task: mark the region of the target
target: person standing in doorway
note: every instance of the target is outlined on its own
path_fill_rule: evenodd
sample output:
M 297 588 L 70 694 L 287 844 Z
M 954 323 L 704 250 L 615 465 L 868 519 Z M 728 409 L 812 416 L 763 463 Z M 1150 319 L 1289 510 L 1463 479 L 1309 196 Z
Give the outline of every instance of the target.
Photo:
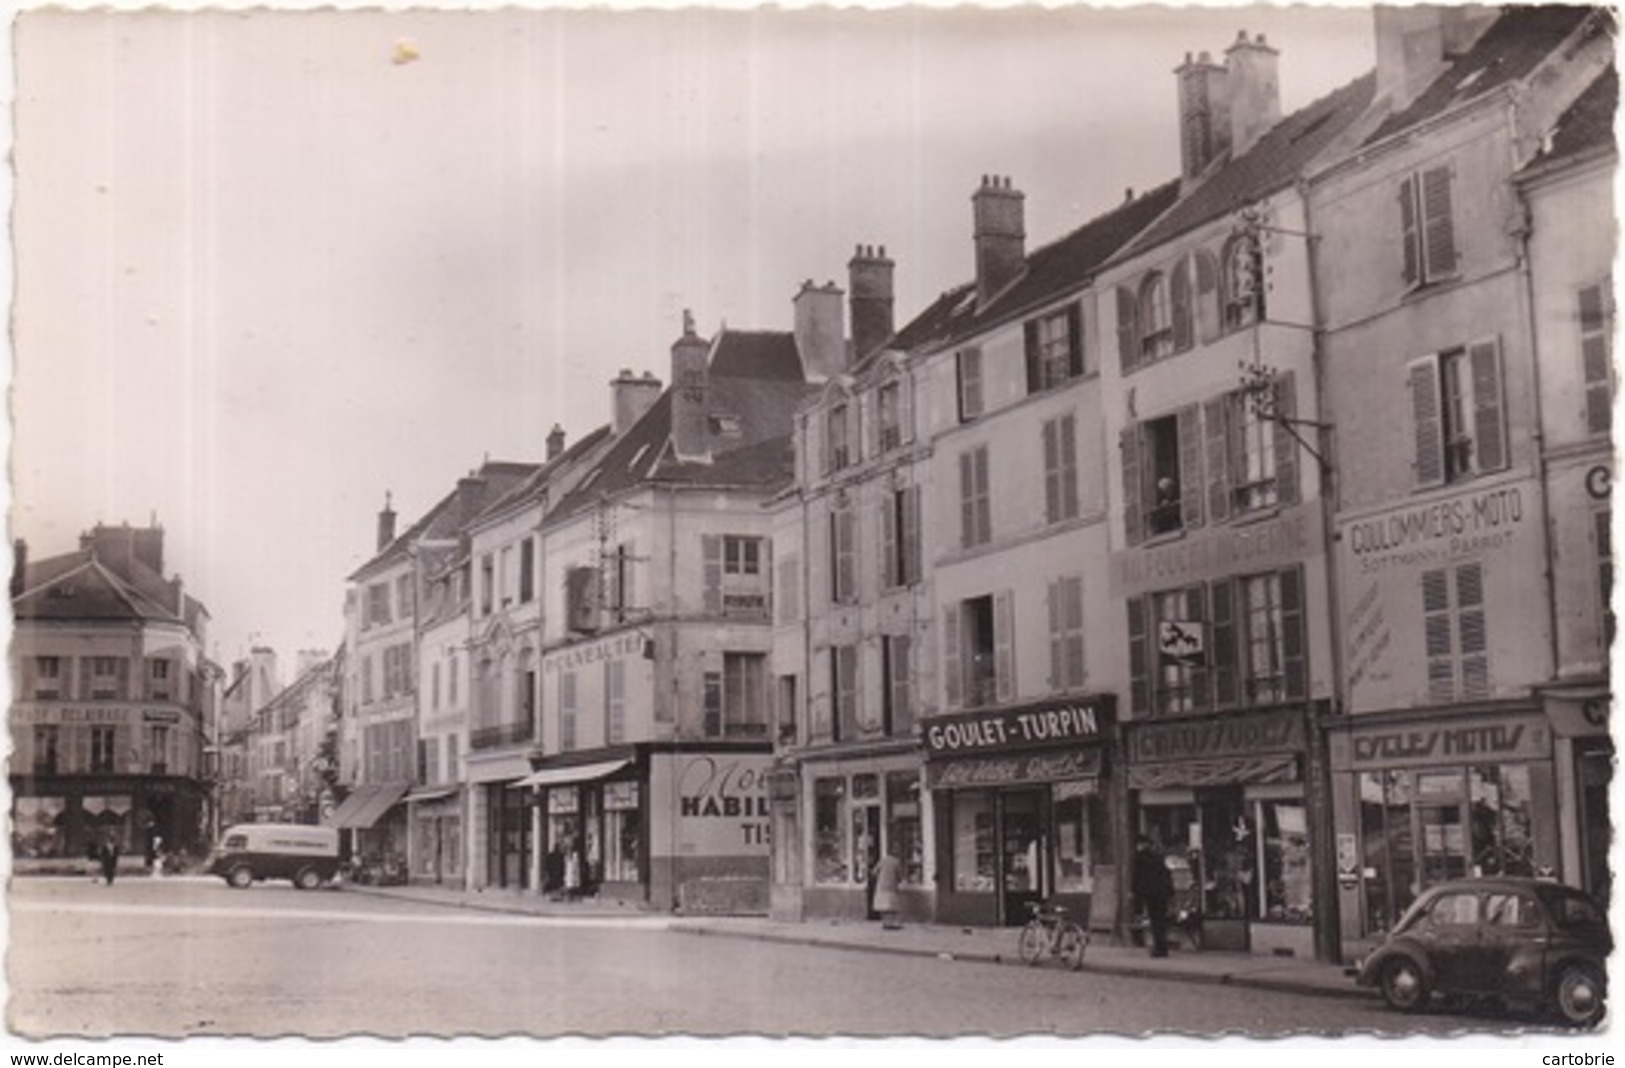
M 113 885 L 116 874 L 119 856 L 118 846 L 110 834 L 102 843 L 99 854 L 103 878 L 109 887 Z
M 1136 900 L 1137 907 L 1145 912 L 1150 929 L 1152 942 L 1150 952 L 1151 957 L 1164 957 L 1168 956 L 1167 921 L 1168 906 L 1173 892 L 1172 879 L 1163 856 L 1148 837 L 1142 835 L 1137 839 L 1131 874 L 1131 890 Z
M 899 930 L 902 925 L 896 921 L 899 908 L 899 887 L 901 872 L 901 860 L 891 853 L 886 853 L 876 863 L 872 871 L 873 893 L 873 908 L 882 920 L 883 930 Z

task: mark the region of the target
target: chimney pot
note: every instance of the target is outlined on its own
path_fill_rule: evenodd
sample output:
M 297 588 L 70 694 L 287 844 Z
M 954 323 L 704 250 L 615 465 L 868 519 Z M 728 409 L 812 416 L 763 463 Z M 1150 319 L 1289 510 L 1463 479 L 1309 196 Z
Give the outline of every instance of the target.
M 844 324 L 844 293 L 831 281 L 822 286 L 805 289 L 793 300 L 794 339 L 807 381 L 824 382 L 841 374 L 845 369 L 847 358 Z
M 692 312 L 684 310 L 684 335 L 671 347 L 672 388 L 671 437 L 673 449 L 680 460 L 709 462 L 710 456 L 708 358 L 710 343 L 696 334 Z
M 1011 178 L 994 176 L 973 196 L 973 242 L 975 249 L 978 302 L 984 305 L 1021 273 L 1025 265 L 1024 195 L 1014 189 Z
M 1226 54 L 1227 83 L 1230 106 L 1230 147 L 1233 156 L 1240 156 L 1258 142 L 1281 119 L 1281 112 L 1276 51 L 1265 44 L 1262 38 L 1250 42 L 1244 30 Z
M 884 246 L 869 245 L 860 245 L 860 254 L 849 263 L 851 334 L 853 359 L 860 359 L 884 344 L 894 334 L 893 321 L 894 296 L 893 281 L 893 264 L 884 257 Z

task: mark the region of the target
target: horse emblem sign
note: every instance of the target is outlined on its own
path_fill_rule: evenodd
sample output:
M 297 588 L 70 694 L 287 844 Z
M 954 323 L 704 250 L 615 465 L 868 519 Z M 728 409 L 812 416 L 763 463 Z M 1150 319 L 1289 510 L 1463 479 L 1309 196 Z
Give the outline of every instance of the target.
M 1158 622 L 1158 646 L 1161 658 L 1165 661 L 1198 666 L 1205 664 L 1205 631 L 1203 623 L 1190 621 L 1163 620 Z

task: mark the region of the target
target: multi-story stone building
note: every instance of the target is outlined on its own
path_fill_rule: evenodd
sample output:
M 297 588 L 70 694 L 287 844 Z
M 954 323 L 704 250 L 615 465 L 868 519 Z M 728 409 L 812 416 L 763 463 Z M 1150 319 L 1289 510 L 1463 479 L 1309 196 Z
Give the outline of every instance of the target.
M 791 333 L 722 330 L 708 342 L 687 322 L 672 350 L 672 384 L 653 398 L 615 383 L 630 422 L 543 516 L 537 562 L 543 603 L 535 677 L 541 715 L 533 772 L 518 784 L 531 794 L 538 889 L 567 894 L 593 891 L 655 909 L 766 908 L 768 864 L 767 780 L 773 548 L 767 499 L 790 479 L 790 415 L 807 396 L 802 357 Z
M 388 501 L 378 517 L 377 554 L 350 577 L 351 590 L 347 596 L 345 702 L 341 726 L 340 781 L 349 791 L 327 823 L 354 832 L 352 845 L 359 860 L 385 864 L 403 876 L 407 870 L 408 814 L 400 803 L 419 776 L 417 673 L 420 657 L 416 612 L 423 586 L 421 553 L 455 537 L 476 514 L 534 472 L 537 465 L 486 461 L 401 535 L 395 532 L 395 514 Z
M 1613 56 L 1608 13 L 1586 8 L 1457 8 L 1377 9 L 1377 96 L 1370 124 L 1355 144 L 1312 176 L 1309 194 L 1315 277 L 1338 282 L 1319 285 L 1325 420 L 1331 423 L 1337 484 L 1335 530 L 1343 717 L 1329 733 L 1340 933 L 1345 952 L 1392 923 L 1421 889 L 1440 880 L 1477 873 L 1549 875 L 1576 882 L 1587 878 L 1576 819 L 1587 803 L 1573 767 L 1598 742 L 1583 722 L 1588 690 L 1576 695 L 1569 680 L 1600 682 L 1597 515 L 1605 506 L 1606 474 L 1595 498 L 1584 487 L 1592 467 L 1607 472 L 1605 422 L 1584 408 L 1585 340 L 1606 322 L 1600 292 L 1612 254 L 1610 237 L 1575 237 L 1577 229 L 1604 230 L 1611 213 L 1576 170 L 1524 173 Z M 1553 216 L 1565 202 L 1585 209 L 1563 222 Z M 1592 352 L 1597 389 L 1608 389 Z
M 205 652 L 209 614 L 201 603 L 186 593 L 180 577 L 164 578 L 163 528 L 98 525 L 81 537 L 78 551 L 29 561 L 25 544 L 19 541 L 10 597 L 15 627 L 11 656 L 16 696 L 8 714 L 11 731 L 12 855 L 17 871 L 85 855 L 89 842 L 111 839 L 123 853 L 143 854 L 161 838 L 164 853 L 206 850 L 207 785 L 202 757 L 217 708 Z
M 325 802 L 333 802 L 326 775 L 331 757 L 324 753 L 324 743 L 337 732 L 341 688 L 340 659 L 317 650 L 300 651 L 294 681 L 255 711 L 246 740 L 249 757 L 249 779 L 253 793 L 253 819 L 258 822 L 318 823 L 321 819 Z

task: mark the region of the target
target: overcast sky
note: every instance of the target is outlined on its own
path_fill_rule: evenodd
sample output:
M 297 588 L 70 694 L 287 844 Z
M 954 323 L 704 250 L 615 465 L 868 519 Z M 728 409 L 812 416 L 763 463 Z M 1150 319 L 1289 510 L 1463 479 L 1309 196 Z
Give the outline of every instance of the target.
M 164 525 L 167 571 L 180 573 L 214 615 L 211 653 L 227 664 L 258 642 L 278 649 L 287 679 L 296 650 L 340 641 L 345 577 L 372 554 L 376 513 L 390 490 L 404 528 L 485 458 L 536 461 L 555 422 L 574 440 L 609 418 L 608 380 L 623 366 L 669 379 L 668 350 L 689 307 L 708 336 L 719 327 L 789 329 L 792 297 L 803 278 L 841 283 L 855 244 L 884 245 L 896 263 L 898 326 L 973 272 L 970 197 L 983 173 L 1007 174 L 1025 194 L 1029 250 L 1178 172 L 1173 69 L 1188 51 L 1221 52 L 1242 28 L 1278 46 L 1284 111 L 1290 112 L 1370 69 L 1373 52 L 1368 8 L 1220 8 L 605 12 L 549 10 L 366 12 L 26 12 L 12 24 L 16 76 L 12 528 L 36 557 L 69 551 L 95 522 Z

